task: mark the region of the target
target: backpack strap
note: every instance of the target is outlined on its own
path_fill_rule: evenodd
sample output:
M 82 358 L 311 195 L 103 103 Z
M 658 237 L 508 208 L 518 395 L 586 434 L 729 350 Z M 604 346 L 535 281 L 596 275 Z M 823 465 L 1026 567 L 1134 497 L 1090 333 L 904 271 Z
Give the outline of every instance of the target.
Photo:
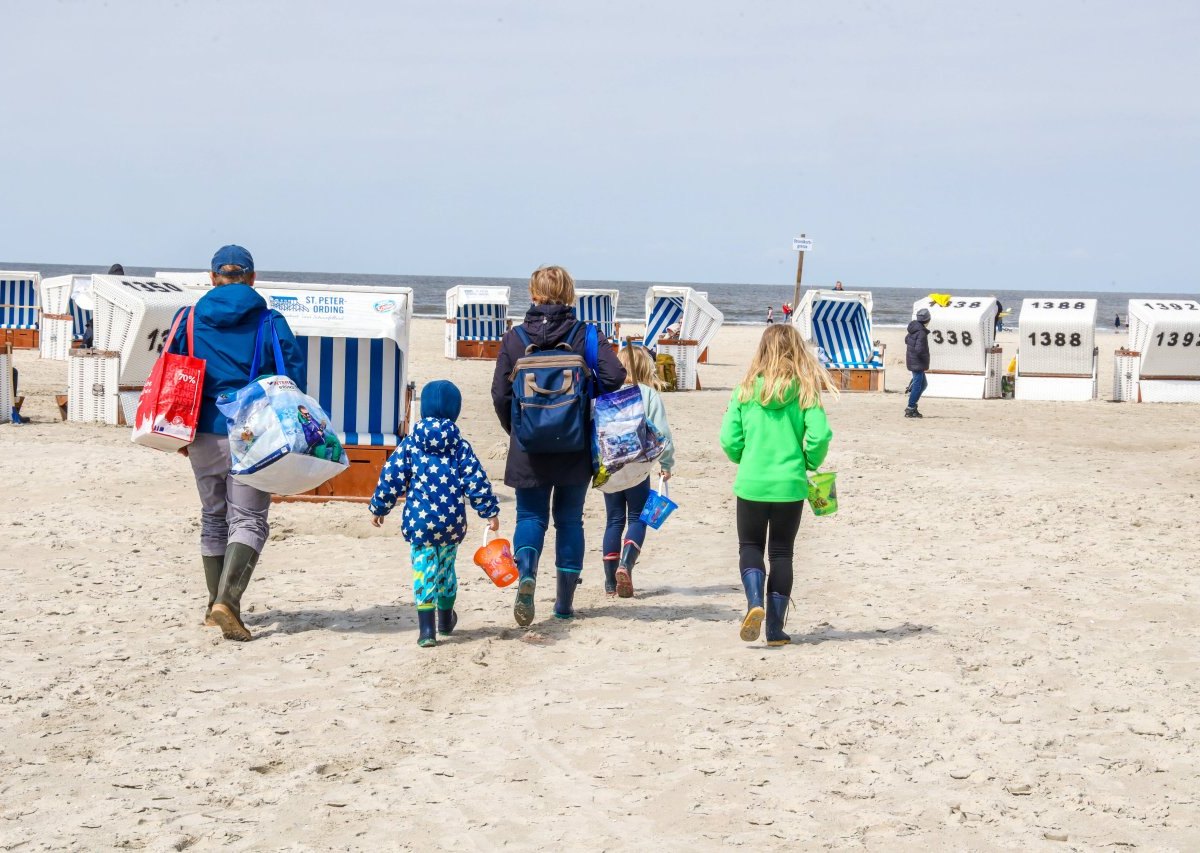
M 525 354 L 529 354 L 534 347 L 528 334 L 521 325 L 514 326 L 514 330 L 521 341 L 524 347 Z

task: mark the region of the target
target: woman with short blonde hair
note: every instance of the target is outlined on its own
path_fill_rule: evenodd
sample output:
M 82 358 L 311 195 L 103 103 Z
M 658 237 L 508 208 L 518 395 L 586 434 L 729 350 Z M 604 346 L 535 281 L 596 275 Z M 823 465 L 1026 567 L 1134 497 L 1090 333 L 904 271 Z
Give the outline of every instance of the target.
M 555 528 L 555 563 L 557 587 L 554 615 L 564 620 L 574 616 L 573 599 L 583 565 L 584 544 L 583 509 L 592 473 L 591 449 L 557 453 L 528 453 L 513 439 L 513 366 L 528 353 L 518 328 L 527 336 L 530 350 L 566 349 L 585 356 L 587 327 L 576 319 L 574 308 L 574 282 L 569 272 L 560 266 L 542 266 L 530 276 L 529 292 L 532 304 L 520 326 L 510 330 L 503 336 L 492 383 L 492 400 L 501 425 L 511 436 L 503 481 L 516 492 L 516 523 L 512 543 L 519 576 L 513 614 L 518 626 L 527 627 L 534 618 L 534 599 L 538 566 L 551 517 Z M 611 347 L 600 346 L 595 369 L 599 394 L 619 389 L 626 374 Z
M 531 276 L 529 285 L 530 301 L 536 305 L 560 305 L 573 306 L 575 301 L 574 280 L 568 271 L 563 267 L 551 265 L 538 268 Z

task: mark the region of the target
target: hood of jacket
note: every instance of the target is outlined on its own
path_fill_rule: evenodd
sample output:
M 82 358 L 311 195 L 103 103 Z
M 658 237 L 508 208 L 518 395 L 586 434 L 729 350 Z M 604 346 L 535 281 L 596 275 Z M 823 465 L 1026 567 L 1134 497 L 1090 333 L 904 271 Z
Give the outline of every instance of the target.
M 448 457 L 454 455 L 461 440 L 460 430 L 454 422 L 446 419 L 436 418 L 421 418 L 413 428 L 412 437 L 415 444 L 422 453 L 443 457 Z
M 540 348 L 551 348 L 564 340 L 577 320 L 574 307 L 563 305 L 532 305 L 527 311 L 522 326 L 531 339 L 532 343 Z
M 253 315 L 259 315 L 267 306 L 263 297 L 248 285 L 238 283 L 215 287 L 203 296 L 196 306 L 196 318 L 215 328 L 229 328 L 240 325 Z
M 916 320 L 911 320 L 907 327 L 907 333 L 911 335 L 915 332 L 920 331 L 926 331 L 924 324 Z
M 780 400 L 764 401 L 762 396 L 765 383 L 764 378 L 760 376 L 755 381 L 755 392 L 752 401 L 756 402 L 765 409 L 772 410 L 780 410 L 797 404 L 799 393 L 799 385 L 793 381 L 787 388 Z

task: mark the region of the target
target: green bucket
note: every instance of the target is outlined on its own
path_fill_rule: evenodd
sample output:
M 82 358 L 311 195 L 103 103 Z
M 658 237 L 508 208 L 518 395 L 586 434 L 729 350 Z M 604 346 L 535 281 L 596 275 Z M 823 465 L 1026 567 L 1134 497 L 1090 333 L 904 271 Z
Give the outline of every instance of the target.
M 815 516 L 825 516 L 835 514 L 838 508 L 836 482 L 836 472 L 811 473 L 809 481 L 808 500 Z

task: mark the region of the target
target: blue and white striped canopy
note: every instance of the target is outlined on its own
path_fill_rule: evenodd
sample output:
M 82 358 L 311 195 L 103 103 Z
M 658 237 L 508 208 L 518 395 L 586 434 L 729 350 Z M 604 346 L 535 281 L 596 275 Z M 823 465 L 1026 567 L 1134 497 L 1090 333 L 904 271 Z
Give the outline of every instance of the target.
M 39 329 L 39 304 L 37 283 L 33 279 L 21 278 L 0 278 L 0 328 L 9 329 Z
M 596 324 L 601 334 L 608 338 L 615 337 L 615 310 L 611 296 L 607 294 L 578 295 L 576 307 L 576 314 L 578 319 L 584 322 Z
M 471 303 L 458 306 L 456 313 L 457 325 L 457 339 L 467 341 L 499 341 L 506 331 L 508 306 L 504 304 L 485 304 Z
M 315 398 L 329 414 L 334 428 L 344 443 L 390 447 L 398 444 L 404 419 L 404 354 L 392 339 L 384 339 L 301 336 L 297 339 L 307 354 L 308 376 L 307 393 Z
M 73 318 L 73 340 L 82 340 L 87 323 L 92 317 L 92 312 L 82 309 L 71 299 L 70 306 L 70 312 Z
M 668 328 L 682 320 L 684 311 L 683 307 L 684 299 L 680 296 L 658 298 L 653 306 L 647 321 L 647 328 L 644 340 L 644 344 L 647 348 L 656 349 L 658 341 L 665 333 Z
M 871 335 L 871 323 L 866 307 L 859 302 L 832 300 L 822 300 L 814 303 L 812 325 L 814 341 L 823 350 L 831 366 L 853 368 L 882 367 L 881 360 L 875 356 Z

